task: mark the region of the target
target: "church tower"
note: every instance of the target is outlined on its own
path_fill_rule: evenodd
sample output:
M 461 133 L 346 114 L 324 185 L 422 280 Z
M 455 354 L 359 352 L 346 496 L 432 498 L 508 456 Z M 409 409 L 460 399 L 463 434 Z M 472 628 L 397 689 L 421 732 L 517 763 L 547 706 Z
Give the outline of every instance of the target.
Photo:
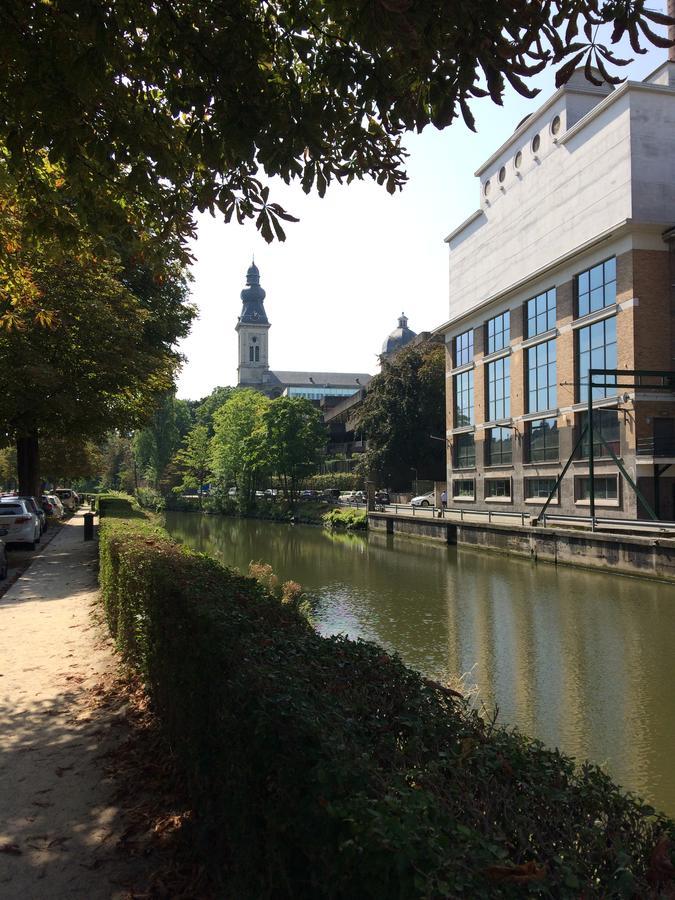
M 235 327 L 238 334 L 238 386 L 259 388 L 269 382 L 268 334 L 270 327 L 264 307 L 265 292 L 260 285 L 260 272 L 253 261 L 247 272 L 246 283 L 247 287 L 241 292 L 242 310 Z

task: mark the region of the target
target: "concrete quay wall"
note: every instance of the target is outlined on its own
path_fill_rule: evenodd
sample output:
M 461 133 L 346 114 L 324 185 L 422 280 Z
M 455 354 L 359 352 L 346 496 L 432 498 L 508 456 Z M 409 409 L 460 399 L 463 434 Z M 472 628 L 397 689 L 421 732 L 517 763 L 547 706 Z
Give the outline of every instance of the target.
M 439 542 L 525 557 L 538 561 L 596 569 L 675 582 L 675 540 L 667 538 L 537 527 L 449 521 L 372 512 L 368 514 L 369 528 L 379 532 Z

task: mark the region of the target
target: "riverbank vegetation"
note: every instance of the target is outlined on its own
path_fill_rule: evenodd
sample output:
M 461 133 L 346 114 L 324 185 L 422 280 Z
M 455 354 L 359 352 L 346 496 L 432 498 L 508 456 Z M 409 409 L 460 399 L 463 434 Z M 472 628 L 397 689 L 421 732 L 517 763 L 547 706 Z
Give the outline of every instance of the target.
M 335 528 L 344 529 L 352 531 L 359 531 L 366 530 L 368 526 L 367 513 L 350 507 L 336 508 L 331 510 L 323 515 L 323 523 L 328 527 L 333 529 Z
M 154 705 L 190 786 L 202 852 L 224 896 L 283 898 L 482 898 L 536 896 L 553 898 L 667 897 L 672 890 L 674 824 L 622 792 L 603 771 L 589 764 L 575 765 L 571 759 L 483 718 L 456 692 L 422 677 L 372 643 L 317 635 L 292 599 L 284 603 L 264 582 L 242 576 L 211 559 L 175 544 L 160 528 L 106 519 L 101 526 L 101 586 L 108 624 L 124 657 L 142 672 Z

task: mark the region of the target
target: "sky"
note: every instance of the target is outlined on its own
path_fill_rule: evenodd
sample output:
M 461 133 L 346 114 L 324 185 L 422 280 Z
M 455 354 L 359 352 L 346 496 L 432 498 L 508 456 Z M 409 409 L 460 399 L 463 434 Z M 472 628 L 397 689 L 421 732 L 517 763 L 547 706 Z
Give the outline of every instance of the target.
M 285 223 L 286 242 L 267 244 L 252 224 L 225 223 L 206 214 L 198 218 L 198 235 L 191 248 L 194 255 L 192 299 L 200 312 L 189 337 L 179 346 L 187 360 L 178 379 L 178 396 L 185 399 L 203 398 L 216 386 L 237 384 L 237 342 L 234 328 L 241 309 L 240 293 L 253 255 L 261 275 L 261 284 L 267 293 L 265 307 L 271 326 L 269 337 L 270 368 L 281 370 L 376 373 L 382 345 L 404 311 L 414 332 L 432 330 L 448 319 L 448 251 L 443 238 L 479 207 L 479 181 L 472 173 L 506 140 L 523 117 L 537 109 L 555 91 L 553 70 L 545 72 L 527 82 L 541 91 L 532 101 L 509 89 L 501 108 L 485 97 L 472 103 L 478 133 L 471 132 L 460 119 L 442 132 L 429 127 L 420 135 L 407 136 L 409 183 L 393 196 L 371 181 L 331 186 L 323 199 L 303 193 L 299 184 L 287 186 L 280 181 L 271 181 L 271 197 L 300 219 L 299 223 Z M 652 48 L 621 73 L 640 81 L 666 59 L 666 51 Z

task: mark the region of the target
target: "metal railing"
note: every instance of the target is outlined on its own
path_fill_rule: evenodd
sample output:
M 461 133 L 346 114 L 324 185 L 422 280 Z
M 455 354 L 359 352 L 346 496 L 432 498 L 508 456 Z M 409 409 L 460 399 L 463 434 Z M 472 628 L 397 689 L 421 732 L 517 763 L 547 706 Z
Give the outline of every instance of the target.
M 639 439 L 637 443 L 636 452 L 637 456 L 645 456 L 667 458 L 675 457 L 675 440 L 650 437 Z

